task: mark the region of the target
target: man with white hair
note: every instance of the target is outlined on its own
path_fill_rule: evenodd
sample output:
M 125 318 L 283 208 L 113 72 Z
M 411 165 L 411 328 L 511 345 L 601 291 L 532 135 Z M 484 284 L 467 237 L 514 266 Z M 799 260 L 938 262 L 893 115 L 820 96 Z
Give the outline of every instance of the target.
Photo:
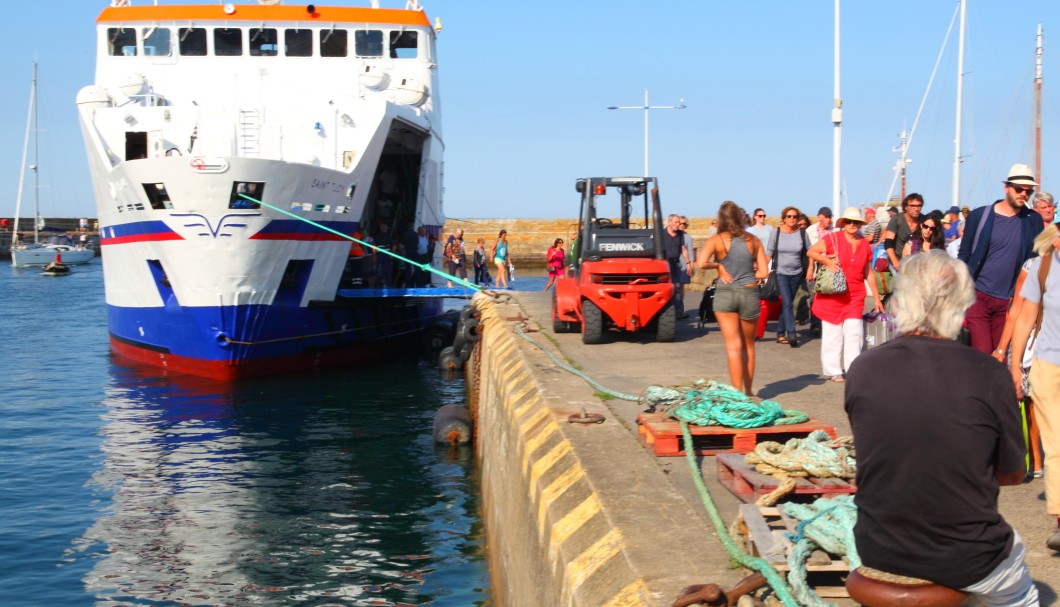
M 1024 562 L 1025 548 L 1021 538 L 998 512 L 999 485 L 1020 485 L 1025 473 L 1025 451 L 1014 385 L 1003 364 L 955 340 L 967 308 L 975 301 L 973 282 L 966 265 L 936 249 L 904 259 L 890 304 L 897 318 L 899 336 L 858 356 L 847 373 L 845 404 L 858 452 L 855 543 L 865 566 L 885 572 L 922 579 L 971 595 L 971 605 L 1038 606 L 1038 592 Z M 961 377 L 961 382 L 939 382 L 938 377 Z
M 1034 200 L 1034 208 L 1037 213 L 1042 216 L 1044 227 L 1054 222 L 1056 214 L 1056 204 L 1053 196 L 1049 193 L 1042 191 L 1035 195 Z
M 1031 167 L 1025 164 L 1012 165 L 1008 178 L 1004 182 L 1005 198 L 992 204 L 977 208 L 968 216 L 958 258 L 966 263 L 975 282 L 976 300 L 967 313 L 966 320 L 972 347 L 986 354 L 991 354 L 999 345 L 1016 279 L 1022 263 L 1033 256 L 1033 240 L 1043 229 L 1042 216 L 1029 208 L 1027 204 L 1037 185 Z

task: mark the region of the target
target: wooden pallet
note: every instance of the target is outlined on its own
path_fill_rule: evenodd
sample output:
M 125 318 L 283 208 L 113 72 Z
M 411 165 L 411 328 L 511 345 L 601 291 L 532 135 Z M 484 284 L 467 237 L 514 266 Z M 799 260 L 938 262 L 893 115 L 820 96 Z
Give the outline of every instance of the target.
M 750 465 L 746 463 L 744 455 L 737 453 L 717 454 L 716 461 L 719 482 L 745 503 L 753 503 L 762 495 L 770 493 L 778 487 L 779 481 L 774 477 L 759 473 Z M 856 492 L 856 485 L 851 481 L 835 478 L 809 478 L 797 478 L 795 489 L 784 498 L 785 501 L 796 501 L 800 498 L 810 500 L 840 494 L 851 494 Z
M 689 426 L 693 444 L 694 453 L 698 455 L 712 455 L 729 452 L 748 453 L 754 449 L 758 442 L 769 440 L 784 442 L 791 438 L 802 438 L 816 430 L 824 430 L 833 438 L 837 437 L 835 428 L 819 421 L 810 420 L 806 423 L 745 429 L 731 428 L 719 426 Z M 685 454 L 684 441 L 679 422 L 661 413 L 643 413 L 638 416 L 638 433 L 644 443 L 651 448 L 656 456 L 679 456 Z
M 770 562 L 779 572 L 786 574 L 790 569 L 787 562 L 788 553 L 795 546 L 785 535 L 795 532 L 798 521 L 784 514 L 778 507 L 761 507 L 750 504 L 742 504 L 739 511 L 747 531 L 744 535 L 745 549 L 750 555 L 760 557 Z M 845 587 L 845 577 L 851 568 L 845 559 L 832 559 L 827 563 L 813 563 L 812 560 L 806 565 L 807 581 L 816 593 L 823 598 L 845 598 L 850 597 Z

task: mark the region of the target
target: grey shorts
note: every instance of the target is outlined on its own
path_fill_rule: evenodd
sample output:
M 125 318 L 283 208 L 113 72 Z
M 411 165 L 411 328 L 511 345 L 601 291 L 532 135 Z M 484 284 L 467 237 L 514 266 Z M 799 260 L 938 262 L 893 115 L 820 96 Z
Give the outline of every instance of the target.
M 718 282 L 714 298 L 714 311 L 725 313 L 738 313 L 740 318 L 744 320 L 757 320 L 760 313 L 760 289 L 759 285 L 745 286 L 736 286 L 723 284 Z

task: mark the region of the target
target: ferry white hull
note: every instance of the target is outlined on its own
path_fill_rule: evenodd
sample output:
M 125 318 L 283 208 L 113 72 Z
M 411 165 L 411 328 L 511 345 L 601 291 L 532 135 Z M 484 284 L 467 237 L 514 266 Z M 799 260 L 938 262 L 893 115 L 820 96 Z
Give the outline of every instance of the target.
M 190 28 L 216 26 L 242 32 L 244 43 L 274 21 L 275 31 L 308 31 L 307 24 L 291 21 L 294 7 L 245 5 L 234 11 L 248 21 L 228 23 L 220 5 L 166 12 L 166 7 L 109 8 L 100 16 L 101 55 L 96 84 L 81 91 L 78 102 L 98 206 L 101 253 L 112 348 L 120 354 L 182 372 L 225 379 L 361 361 L 408 351 L 422 331 L 441 313 L 441 300 L 426 289 L 357 289 L 349 279 L 351 242 L 342 235 L 369 234 L 381 224 L 422 226 L 436 236 L 444 222 L 441 210 L 441 142 L 433 99 L 338 78 L 334 69 L 363 70 L 364 60 L 341 62 L 319 57 L 180 57 L 176 39 Z M 320 7 L 318 15 L 361 20 L 354 28 L 378 27 L 389 37 L 407 12 L 427 23 L 421 12 L 362 9 L 355 16 Z M 249 93 L 238 87 L 218 93 L 215 79 L 181 69 L 181 63 L 231 70 L 231 81 L 256 80 L 256 89 Z M 433 69 L 425 60 L 434 47 L 422 45 L 420 62 L 390 62 L 391 74 L 424 72 L 420 79 L 433 83 Z M 171 27 L 172 56 L 161 62 L 144 51 L 159 27 Z M 115 55 L 112 40 L 131 31 L 134 57 Z M 307 76 L 327 83 L 302 91 L 284 83 L 285 78 L 261 76 L 268 69 L 310 86 Z M 313 29 L 313 41 L 328 38 L 327 28 Z M 384 25 L 366 25 L 364 16 L 378 16 Z M 434 38 L 430 28 L 419 25 L 419 35 Z M 388 286 L 389 273 L 377 286 Z

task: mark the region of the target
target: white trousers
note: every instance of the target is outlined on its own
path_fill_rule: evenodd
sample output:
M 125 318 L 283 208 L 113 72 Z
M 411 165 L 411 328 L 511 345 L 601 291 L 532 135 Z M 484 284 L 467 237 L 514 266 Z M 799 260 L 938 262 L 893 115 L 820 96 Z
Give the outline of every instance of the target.
M 827 377 L 833 377 L 845 374 L 856 357 L 861 353 L 864 343 L 864 328 L 862 318 L 844 320 L 841 324 L 833 324 L 822 320 L 821 353 L 821 360 L 823 375 Z
M 973 607 L 1038 607 L 1040 603 L 1037 589 L 1025 564 L 1025 547 L 1019 534 L 1014 531 L 1014 542 L 1009 555 L 985 578 L 974 584 L 960 590 L 971 593 L 966 605 Z

